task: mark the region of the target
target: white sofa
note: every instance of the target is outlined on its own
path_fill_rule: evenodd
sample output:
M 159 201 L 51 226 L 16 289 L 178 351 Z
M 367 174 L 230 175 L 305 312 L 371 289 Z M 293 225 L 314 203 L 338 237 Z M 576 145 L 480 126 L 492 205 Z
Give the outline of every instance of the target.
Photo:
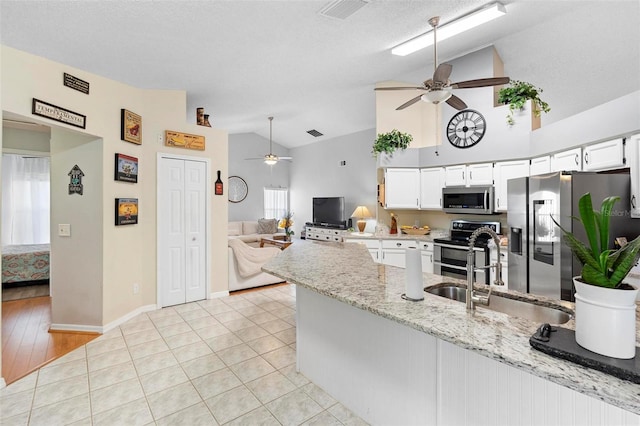
M 237 262 L 232 249 L 229 246 L 228 250 L 229 286 L 229 291 L 233 291 L 256 287 L 272 284 L 283 282 L 281 278 L 263 272 L 247 277 L 243 277 L 239 274 Z
M 277 227 L 275 233 L 261 234 L 258 233 L 258 221 L 235 221 L 233 222 L 228 222 L 228 238 L 236 238 L 241 240 L 252 247 L 259 247 L 260 239 L 263 238 L 272 238 L 277 235 L 282 236 L 285 232 L 278 232 Z
M 229 291 L 234 291 L 266 285 L 283 282 L 281 278 L 262 272 L 248 277 L 242 277 L 239 273 L 236 259 L 232 249 L 228 248 Z M 258 221 L 234 221 L 228 223 L 228 239 L 239 239 L 252 247 L 259 247 L 260 238 L 271 238 L 284 235 L 284 233 L 280 233 L 258 234 Z

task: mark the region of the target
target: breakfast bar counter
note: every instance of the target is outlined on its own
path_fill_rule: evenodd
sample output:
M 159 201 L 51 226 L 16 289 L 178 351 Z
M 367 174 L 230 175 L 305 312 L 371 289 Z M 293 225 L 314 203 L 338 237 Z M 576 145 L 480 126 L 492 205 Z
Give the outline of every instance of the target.
M 479 307 L 475 312 L 467 312 L 465 304 L 427 293 L 422 301 L 413 302 L 402 299 L 405 280 L 404 269 L 374 263 L 364 246 L 354 243 L 334 243 L 299 241 L 266 264 L 263 270 L 297 285 L 297 353 L 299 370 L 364 419 L 374 424 L 640 424 L 640 385 L 541 353 L 530 346 L 529 338 L 541 324 Z M 507 291 L 516 298 L 537 300 L 540 305 L 558 305 L 567 310 L 573 310 L 573 304 Z M 459 280 L 425 273 L 423 279 L 425 287 L 436 286 L 445 282 L 465 283 Z M 572 330 L 575 324 L 571 320 L 561 326 Z

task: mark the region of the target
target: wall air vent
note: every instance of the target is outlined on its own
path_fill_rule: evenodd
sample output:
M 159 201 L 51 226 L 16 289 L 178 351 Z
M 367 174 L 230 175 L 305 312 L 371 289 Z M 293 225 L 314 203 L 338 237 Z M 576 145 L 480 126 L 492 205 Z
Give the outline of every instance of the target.
M 318 12 L 320 15 L 335 19 L 339 19 L 343 20 L 350 16 L 356 12 L 361 8 L 367 4 L 368 4 L 370 0 L 336 0 L 331 2 L 323 8 Z
M 318 131 L 314 129 L 310 130 L 308 130 L 307 133 L 315 137 L 319 137 L 324 135 Z

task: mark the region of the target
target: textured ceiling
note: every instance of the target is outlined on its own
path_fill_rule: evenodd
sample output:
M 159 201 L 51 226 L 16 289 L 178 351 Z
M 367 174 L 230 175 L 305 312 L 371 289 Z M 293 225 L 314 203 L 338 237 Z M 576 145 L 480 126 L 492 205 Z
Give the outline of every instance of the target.
M 162 89 L 187 90 L 187 119 L 195 121 L 195 108 L 202 106 L 211 116 L 212 125 L 235 133 L 254 132 L 269 138 L 268 116 L 274 115 L 273 140 L 283 146 L 294 147 L 375 127 L 374 83 L 389 80 L 419 83 L 433 73 L 431 48 L 406 57 L 391 56 L 389 48 L 428 30 L 427 19 L 439 14 L 442 24 L 482 7 L 487 1 L 435 1 L 373 0 L 345 20 L 332 19 L 317 14 L 329 1 L 0 1 L 0 40 L 3 44 L 138 87 Z M 440 62 L 494 43 L 505 64 L 505 73 L 513 79 L 529 81 L 544 89 L 543 99 L 551 105 L 553 111 L 542 118 L 545 125 L 640 89 L 640 1 L 623 1 L 504 1 L 508 15 L 457 37 L 438 43 Z M 316 128 L 326 136 L 314 138 L 305 131 Z

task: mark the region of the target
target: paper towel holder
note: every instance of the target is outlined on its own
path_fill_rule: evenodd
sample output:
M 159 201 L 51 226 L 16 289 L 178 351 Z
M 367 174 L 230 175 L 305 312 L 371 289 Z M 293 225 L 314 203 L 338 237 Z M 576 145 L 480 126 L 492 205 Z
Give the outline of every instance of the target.
M 401 296 L 402 299 L 414 302 L 416 302 L 424 300 L 424 297 L 423 297 L 419 299 L 414 299 L 407 296 L 406 295 L 405 293 L 402 293 Z

